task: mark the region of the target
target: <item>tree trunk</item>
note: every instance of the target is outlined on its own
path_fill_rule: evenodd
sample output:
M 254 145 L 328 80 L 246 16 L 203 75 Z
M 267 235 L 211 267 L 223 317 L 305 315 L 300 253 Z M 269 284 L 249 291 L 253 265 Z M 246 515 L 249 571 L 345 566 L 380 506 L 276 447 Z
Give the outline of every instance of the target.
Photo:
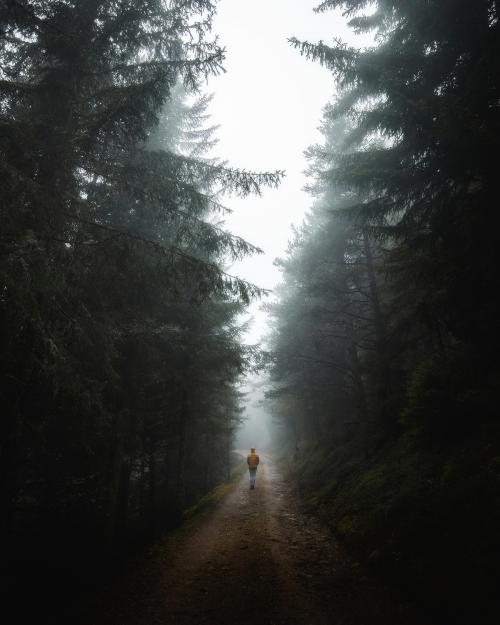
M 231 428 L 228 427 L 226 431 L 226 463 L 225 461 L 226 469 L 226 480 L 229 481 L 231 477 L 231 453 L 232 433 Z
M 390 362 L 390 355 L 388 352 L 386 323 L 382 313 L 372 251 L 368 236 L 363 233 L 363 241 L 366 260 L 368 281 L 373 314 L 376 340 L 376 350 L 379 361 L 379 365 L 376 370 L 375 375 L 376 394 L 378 400 L 377 411 L 380 422 L 387 426 L 391 427 L 394 423 L 393 417 L 387 405 L 388 399 L 390 395 L 392 384 L 392 376 Z
M 322 440 L 322 428 L 316 397 L 312 398 L 312 419 L 313 433 L 316 443 L 320 443 Z
M 188 414 L 187 397 L 187 393 L 185 389 L 182 389 L 181 406 L 178 425 L 178 448 L 177 475 L 176 494 L 181 510 L 184 506 L 185 498 L 185 457 L 186 435 L 186 429 Z
M 116 414 L 113 424 L 113 443 L 111 473 L 109 485 L 107 524 L 106 550 L 108 551 L 108 555 L 112 554 L 118 538 L 120 522 L 120 502 L 123 489 L 123 472 L 127 470 L 124 465 L 123 436 L 123 414 Z
M 354 385 L 354 403 L 357 419 L 362 422 L 366 420 L 368 413 L 364 384 L 361 373 L 361 367 L 359 361 L 357 347 L 354 338 L 354 330 L 352 320 L 350 320 L 346 325 L 346 331 L 348 343 L 347 349 L 350 362 L 350 366 L 352 373 L 352 378 Z
M 383 356 L 384 352 L 384 345 L 386 337 L 385 321 L 382 314 L 381 309 L 378 286 L 376 276 L 373 259 L 373 255 L 370 244 L 369 239 L 366 234 L 363 234 L 363 243 L 366 261 L 368 281 L 374 321 L 378 355 Z
M 156 489 L 157 481 L 156 466 L 155 449 L 154 442 L 150 440 L 150 444 L 148 450 L 148 522 L 154 522 L 156 511 L 156 502 L 157 498 Z

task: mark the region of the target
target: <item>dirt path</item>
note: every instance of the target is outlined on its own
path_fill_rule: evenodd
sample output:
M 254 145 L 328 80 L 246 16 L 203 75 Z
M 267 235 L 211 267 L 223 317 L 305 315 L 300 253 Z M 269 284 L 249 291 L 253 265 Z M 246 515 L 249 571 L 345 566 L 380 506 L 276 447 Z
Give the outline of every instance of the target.
M 90 619 L 93 625 L 255 625 L 320 625 L 333 623 L 337 625 L 365 625 L 379 623 L 386 625 L 404 625 L 418 622 L 409 618 L 410 609 L 392 596 L 390 592 L 361 574 L 357 565 L 344 556 L 328 531 L 320 523 L 303 512 L 297 499 L 271 460 L 261 456 L 256 489 L 249 490 L 247 473 L 214 510 L 196 521 L 183 536 L 160 557 L 161 562 L 153 579 L 142 578 L 142 585 L 135 579 L 126 591 L 122 584 L 106 593 L 108 605 L 101 606 L 99 617 Z

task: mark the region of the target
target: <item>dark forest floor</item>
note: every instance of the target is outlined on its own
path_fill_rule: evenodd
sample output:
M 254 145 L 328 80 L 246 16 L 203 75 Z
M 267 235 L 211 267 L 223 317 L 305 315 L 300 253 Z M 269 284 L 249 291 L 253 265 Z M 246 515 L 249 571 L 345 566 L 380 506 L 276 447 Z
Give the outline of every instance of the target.
M 246 472 L 214 509 L 195 518 L 173 538 L 159 544 L 143 559 L 102 592 L 81 615 L 86 625 L 178 625 L 299 624 L 320 625 L 330 623 L 337 625 L 430 625 L 430 620 L 417 617 L 413 606 L 392 590 L 362 570 L 358 563 L 346 556 L 327 528 L 304 511 L 290 484 L 285 481 L 274 463 L 267 457 L 261 458 L 256 490 L 249 490 Z

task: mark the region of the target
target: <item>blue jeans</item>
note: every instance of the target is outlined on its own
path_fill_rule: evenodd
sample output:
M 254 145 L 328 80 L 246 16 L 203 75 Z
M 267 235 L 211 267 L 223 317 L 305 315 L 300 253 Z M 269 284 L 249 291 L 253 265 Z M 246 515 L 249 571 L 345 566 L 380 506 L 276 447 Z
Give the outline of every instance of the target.
M 250 483 L 251 486 L 255 486 L 256 476 L 257 470 L 256 468 L 254 469 L 249 469 Z

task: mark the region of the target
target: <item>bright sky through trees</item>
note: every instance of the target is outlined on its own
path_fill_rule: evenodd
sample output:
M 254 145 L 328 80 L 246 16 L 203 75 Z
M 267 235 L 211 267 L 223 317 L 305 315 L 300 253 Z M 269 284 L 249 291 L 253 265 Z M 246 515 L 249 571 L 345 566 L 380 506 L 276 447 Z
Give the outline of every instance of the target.
M 45 620 L 53 625 L 213 625 L 243 623 L 257 614 L 262 623 L 347 623 L 351 625 L 500 625 L 497 557 L 500 552 L 500 426 L 498 397 L 500 329 L 498 172 L 500 168 L 500 0 L 5 0 L 0 3 L 0 337 L 0 508 L 2 568 L 6 574 L 4 611 L 21 623 Z M 261 453 L 256 492 L 249 486 L 244 459 L 252 445 Z
M 274 259 L 283 254 L 291 234 L 290 224 L 299 224 L 312 199 L 301 189 L 306 181 L 303 172 L 306 165 L 303 152 L 309 145 L 319 140 L 318 128 L 322 107 L 332 98 L 333 81 L 328 70 L 308 61 L 289 45 L 287 39 L 292 36 L 315 42 L 321 39 L 330 44 L 334 36 L 359 46 L 367 42 L 367 37 L 353 36 L 340 12 L 314 13 L 315 0 L 221 0 L 213 29 L 227 49 L 226 73 L 209 81 L 208 89 L 216 94 L 211 108 L 214 123 L 220 124 L 217 154 L 229 160 L 232 165 L 252 170 L 286 169 L 286 177 L 278 190 L 266 190 L 261 198 L 231 199 L 226 203 L 235 211 L 227 220 L 228 229 L 262 248 L 265 254 L 248 258 L 232 267 L 230 272 L 271 290 L 279 280 L 279 270 L 273 266 Z M 259 309 L 259 302 L 250 307 L 255 321 L 247 337 L 249 343 L 258 342 L 265 330 L 265 316 Z

